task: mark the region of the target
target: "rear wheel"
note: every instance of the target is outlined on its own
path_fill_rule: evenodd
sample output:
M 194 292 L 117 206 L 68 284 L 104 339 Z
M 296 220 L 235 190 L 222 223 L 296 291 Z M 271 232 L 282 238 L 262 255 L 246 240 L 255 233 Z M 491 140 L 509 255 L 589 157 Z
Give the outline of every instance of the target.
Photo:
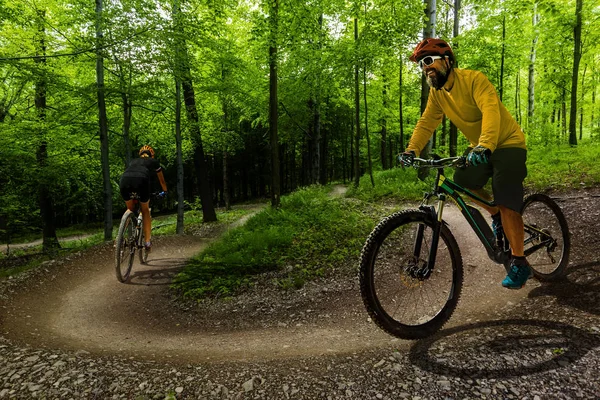
M 565 274 L 568 263 L 570 248 L 570 235 L 566 219 L 559 206 L 550 197 L 538 193 L 527 197 L 524 202 L 522 212 L 525 229 L 525 255 L 533 270 L 534 276 L 541 281 L 550 281 L 559 279 Z
M 430 214 L 417 210 L 411 210 L 396 213 L 382 220 L 370 234 L 362 250 L 359 276 L 362 297 L 367 310 L 371 317 L 378 326 L 393 336 L 405 339 L 419 339 L 427 337 L 435 333 L 448 321 L 456 307 L 460 296 L 463 280 L 463 267 L 459 248 L 450 230 L 443 224 L 441 228 L 434 268 L 430 270 L 428 266 L 434 229 L 438 223 Z
M 141 231 L 139 235 L 138 248 L 138 252 L 139 260 L 141 264 L 146 264 L 147 262 L 148 257 L 148 253 L 145 246 L 145 236 L 143 232 L 143 224 L 140 224 L 140 227 Z
M 122 217 L 116 241 L 115 258 L 116 276 L 119 281 L 124 283 L 128 280 L 132 269 L 135 253 L 137 249 L 136 226 L 136 219 L 134 213 L 129 210 L 127 210 Z

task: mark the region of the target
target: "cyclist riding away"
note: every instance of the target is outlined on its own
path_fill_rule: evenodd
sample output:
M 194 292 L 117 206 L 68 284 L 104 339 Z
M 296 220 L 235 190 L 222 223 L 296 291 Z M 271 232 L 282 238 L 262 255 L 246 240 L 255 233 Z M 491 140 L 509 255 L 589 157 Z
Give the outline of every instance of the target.
M 158 178 L 163 191 L 159 195 L 166 196 L 167 188 L 161 166 L 158 160 L 154 159 L 155 152 L 153 148 L 147 145 L 140 147 L 139 154 L 140 158 L 132 160 L 129 166 L 122 175 L 120 182 L 120 192 L 122 197 L 125 201 L 128 209 L 133 212 L 135 209 L 135 203 L 134 196 L 138 195 L 141 208 L 146 251 L 150 253 L 151 247 L 151 221 L 149 204 L 151 189 L 151 180 L 155 173 Z
M 499 248 L 505 247 L 504 234 L 510 244 L 512 254 L 510 271 L 502 283 L 505 288 L 520 289 L 532 275 L 532 271 L 524 256 L 524 229 L 521 211 L 523 200 L 523 181 L 527 174 L 526 163 L 527 150 L 523 131 L 501 102 L 494 87 L 485 75 L 478 71 L 454 68 L 455 58 L 452 50 L 448 43 L 441 39 L 427 38 L 419 43 L 410 57 L 422 70 L 430 89 L 427 105 L 415 128 L 405 152 L 400 155 L 400 161 L 408 165 L 424 148 L 445 114 L 471 143 L 465 152 L 469 168 L 455 170 L 454 181 L 486 200 L 491 200 L 491 196 L 483 189 L 488 180 L 492 177 L 492 191 L 496 207 L 483 206 L 492 216 L 492 225 Z

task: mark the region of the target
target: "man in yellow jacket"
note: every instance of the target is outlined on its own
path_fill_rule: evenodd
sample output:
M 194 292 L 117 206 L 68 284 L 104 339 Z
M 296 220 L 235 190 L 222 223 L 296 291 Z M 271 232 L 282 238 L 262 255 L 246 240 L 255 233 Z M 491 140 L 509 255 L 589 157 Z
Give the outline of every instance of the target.
M 526 163 L 526 145 L 523 131 L 501 102 L 493 85 L 482 72 L 454 68 L 454 55 L 448 43 L 439 39 L 428 38 L 419 43 L 410 58 L 422 69 L 430 88 L 427 106 L 416 126 L 405 153 L 401 154 L 400 160 L 408 163 L 423 150 L 445 114 L 469 140 L 470 146 L 465 153 L 469 167 L 455 170 L 454 181 L 487 200 L 492 198 L 482 187 L 492 178 L 492 190 L 496 207 L 489 207 L 482 204 L 492 216 L 492 226 L 499 246 L 504 246 L 503 239 L 504 233 L 510 244 L 512 255 L 510 271 L 502 283 L 505 288 L 516 289 L 522 288 L 533 273 L 524 256 L 524 235 L 523 220 L 520 213 L 523 200 L 523 181 L 527 174 Z

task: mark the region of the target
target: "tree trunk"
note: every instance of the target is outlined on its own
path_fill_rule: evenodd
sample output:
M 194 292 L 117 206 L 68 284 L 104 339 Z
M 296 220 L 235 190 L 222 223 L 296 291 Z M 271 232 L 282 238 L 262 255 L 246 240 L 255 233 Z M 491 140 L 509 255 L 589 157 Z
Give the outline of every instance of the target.
M 359 86 L 359 68 L 358 45 L 358 19 L 354 17 L 354 28 L 355 50 L 355 69 L 354 73 L 355 89 L 355 127 L 356 131 L 355 138 L 355 152 L 356 150 L 354 168 L 354 186 L 358 188 L 360 181 L 360 132 L 360 109 Z
M 182 151 L 181 122 L 181 97 L 182 59 L 182 42 L 180 37 L 176 36 L 175 45 L 175 64 L 174 73 L 176 86 L 175 97 L 175 123 L 177 170 L 177 203 L 178 201 L 177 211 L 176 234 L 181 235 L 184 233 L 184 173 Z M 183 31 L 180 25 L 180 4 L 179 0 L 175 0 L 173 6 L 173 10 L 174 32 L 178 33 Z
M 573 69 L 572 75 L 571 98 L 569 128 L 569 144 L 573 146 L 577 145 L 576 125 L 577 115 L 577 96 L 579 68 L 581 57 L 581 41 L 582 19 L 582 6 L 583 0 L 576 0 L 576 24 L 574 28 L 574 46 Z
M 44 25 L 45 11 L 41 10 L 37 10 L 38 17 L 36 21 L 38 32 L 38 37 L 36 43 L 36 55 L 40 57 L 35 60 L 39 68 L 39 74 L 36 80 L 35 89 L 35 99 L 34 101 L 40 128 L 40 144 L 37 150 L 37 161 L 40 172 L 38 175 L 39 182 L 38 189 L 38 198 L 42 222 L 43 244 L 43 251 L 48 251 L 60 247 L 56 234 L 53 202 L 48 185 L 49 179 L 45 173 L 47 170 L 47 151 L 46 130 L 45 126 L 47 103 L 46 99 L 47 87 L 46 64 L 45 29 Z
M 597 88 L 596 87 L 596 77 L 594 64 L 592 64 L 592 71 L 591 75 L 592 83 L 591 104 L 591 119 L 590 128 L 592 129 L 592 133 L 593 135 L 593 130 L 595 119 L 594 121 L 595 114 L 596 92 Z
M 130 137 L 130 129 L 132 114 L 132 104 L 130 99 L 127 93 L 122 92 L 121 97 L 122 95 L 123 119 L 123 129 L 122 131 L 124 144 L 125 156 L 125 168 L 129 167 L 132 157 L 132 149 Z
M 447 129 L 447 118 L 444 114 L 442 122 L 442 128 L 440 140 L 440 147 L 444 147 L 446 145 Z
M 381 156 L 382 169 L 385 170 L 389 169 L 388 163 L 387 152 L 387 119 L 386 115 L 387 105 L 387 77 L 385 72 L 382 77 L 384 83 L 382 91 L 382 98 L 383 116 L 381 119 L 381 144 L 380 151 L 381 151 L 380 158 Z
M 112 240 L 112 187 L 110 179 L 109 147 L 108 136 L 108 124 L 106 111 L 104 87 L 104 73 L 102 49 L 103 43 L 102 19 L 103 17 L 103 0 L 96 0 L 96 65 L 97 87 L 98 106 L 99 116 L 99 127 L 101 151 L 101 162 L 103 179 L 105 223 L 104 224 L 104 241 Z
M 517 123 L 521 124 L 521 111 L 520 90 L 520 69 L 518 69 L 517 72 L 516 76 L 515 91 L 515 101 L 516 119 Z
M 400 52 L 399 59 L 399 79 L 398 83 L 399 87 L 399 100 L 398 104 L 399 110 L 399 148 L 395 150 L 399 153 L 404 151 L 406 147 L 405 143 L 404 132 L 403 109 L 403 60 Z
M 503 83 L 504 79 L 504 74 L 505 54 L 505 50 L 506 28 L 506 17 L 505 12 L 503 9 L 502 30 L 502 40 L 501 57 L 500 76 L 499 98 L 502 103 L 503 97 L 504 87 Z
M 194 162 L 198 183 L 200 197 L 202 205 L 203 217 L 203 223 L 217 221 L 215 209 L 214 208 L 212 193 L 209 180 L 208 166 L 205 159 L 205 155 L 201 136 L 193 86 L 191 79 L 191 72 L 186 62 L 184 79 L 182 79 L 182 85 L 187 116 L 190 126 L 190 134 L 194 143 Z
M 363 90 L 365 109 L 365 134 L 367 143 L 368 165 L 369 172 L 371 183 L 373 187 L 375 186 L 372 167 L 372 159 L 370 141 L 370 137 L 368 127 L 368 112 L 367 95 L 366 72 L 366 61 L 363 68 Z
M 563 88 L 562 93 L 562 98 L 561 102 L 562 106 L 561 105 L 562 110 L 561 114 L 562 118 L 561 122 L 562 128 L 562 136 L 565 137 L 567 133 L 567 120 L 566 113 L 567 115 L 566 106 L 566 90 L 567 89 Z
M 453 48 L 454 54 L 458 51 L 459 44 L 456 38 L 459 34 L 460 20 L 460 16 L 461 0 L 454 0 L 454 10 L 453 33 Z M 457 127 L 450 120 L 449 146 L 449 155 L 453 157 L 457 155 L 457 151 L 458 133 Z M 458 67 L 458 60 L 455 60 L 454 67 Z
M 425 13 L 428 20 L 425 25 L 423 32 L 423 37 L 428 38 L 435 37 L 436 11 L 436 0 L 425 0 Z M 425 75 L 421 73 L 421 115 L 424 111 L 428 101 L 429 89 L 430 89 L 426 81 Z M 423 158 L 428 158 L 434 141 L 434 136 L 433 134 L 429 141 L 425 147 L 421 152 L 420 157 Z M 422 180 L 426 178 L 429 174 L 429 169 L 423 168 L 418 170 L 418 177 Z
M 329 165 L 328 158 L 329 156 L 328 129 L 322 129 L 321 124 L 321 117 L 319 114 L 319 121 L 318 119 L 319 126 L 319 130 L 321 138 L 320 151 L 319 157 L 320 161 L 319 164 L 320 184 L 325 186 L 328 182 L 328 173 Z M 327 99 L 325 109 L 328 109 L 328 101 Z
M 309 100 L 309 108 L 312 112 L 311 134 L 310 147 L 310 180 L 311 184 L 315 184 L 319 182 L 321 163 L 320 157 L 321 153 L 321 133 L 320 114 L 318 100 L 315 98 Z
M 271 0 L 270 20 L 271 28 L 271 40 L 269 48 L 270 89 L 269 104 L 269 127 L 271 155 L 271 207 L 277 207 L 280 205 L 280 171 L 279 154 L 278 131 L 278 115 L 277 72 L 277 47 L 278 25 L 278 14 L 279 0 Z
M 532 126 L 535 108 L 535 78 L 534 71 L 535 73 L 536 50 L 537 46 L 538 36 L 536 31 L 539 20 L 539 15 L 537 12 L 537 4 L 538 3 L 534 2 L 533 15 L 533 23 L 534 37 L 532 43 L 530 54 L 529 64 L 529 68 L 528 95 L 528 112 L 527 127 Z
M 584 114 L 583 109 L 585 92 L 585 88 L 584 84 L 587 68 L 587 64 L 586 64 L 583 71 L 582 75 L 581 90 L 581 98 L 580 107 L 579 112 L 580 110 L 579 123 L 579 138 L 580 142 L 582 140 L 583 130 L 583 124 Z

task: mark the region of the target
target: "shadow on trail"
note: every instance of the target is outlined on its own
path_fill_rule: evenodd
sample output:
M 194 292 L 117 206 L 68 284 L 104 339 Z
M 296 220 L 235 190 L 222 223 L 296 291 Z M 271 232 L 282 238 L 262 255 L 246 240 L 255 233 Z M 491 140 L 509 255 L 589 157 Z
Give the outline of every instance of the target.
M 444 330 L 429 338 L 418 342 L 412 346 L 409 356 L 411 363 L 422 369 L 441 375 L 458 377 L 466 379 L 486 378 L 493 379 L 505 379 L 511 377 L 534 374 L 554 369 L 565 368 L 584 356 L 591 350 L 597 347 L 600 335 L 586 332 L 576 327 L 558 322 L 543 320 L 512 319 L 508 320 L 489 321 L 460 326 Z
M 531 291 L 528 295 L 531 298 L 546 296 L 555 297 L 558 304 L 578 309 L 594 315 L 600 315 L 600 261 L 593 261 L 586 263 L 570 266 L 568 270 L 568 274 L 566 278 L 560 281 L 545 283 Z
M 181 260 L 166 258 L 152 259 L 142 266 L 135 268 L 127 284 L 135 285 L 150 286 L 170 285 L 174 277 L 183 269 L 184 265 Z

